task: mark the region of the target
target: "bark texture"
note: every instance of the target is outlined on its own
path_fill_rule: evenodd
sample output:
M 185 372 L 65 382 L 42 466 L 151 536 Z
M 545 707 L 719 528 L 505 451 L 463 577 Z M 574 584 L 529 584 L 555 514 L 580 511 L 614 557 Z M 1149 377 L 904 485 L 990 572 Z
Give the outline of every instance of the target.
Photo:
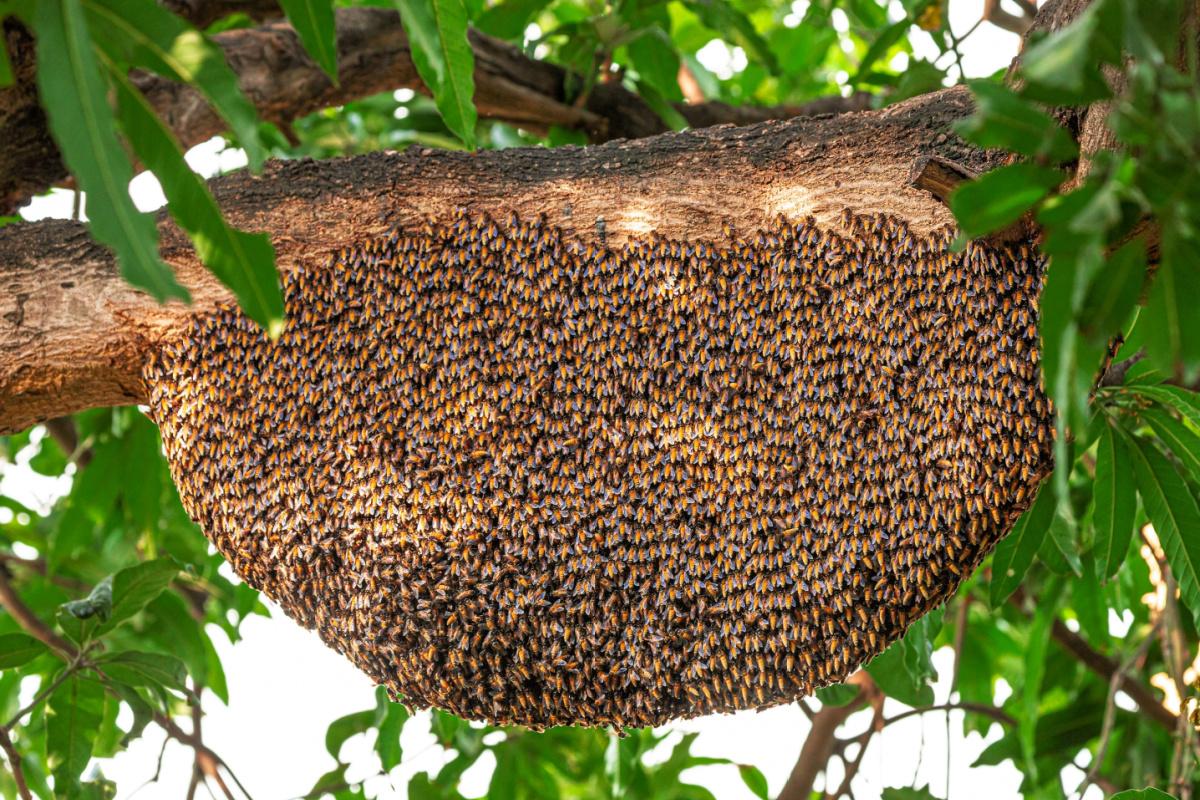
M 310 59 L 290 25 L 278 20 L 254 28 L 229 31 L 212 37 L 239 78 L 241 87 L 263 118 L 290 132 L 291 121 L 322 109 L 405 87 L 429 94 L 413 65 L 409 43 L 396 10 L 357 6 L 337 9 L 338 86 Z M 619 138 L 638 138 L 667 132 L 668 128 L 640 96 L 616 82 L 601 85 L 579 104 L 566 96 L 566 69 L 527 57 L 519 48 L 471 29 L 469 36 L 475 55 L 475 100 L 481 117 L 507 122 L 543 135 L 552 125 L 585 131 L 593 144 Z M 32 197 L 70 179 L 38 101 L 35 76 L 36 56 L 33 37 L 13 18 L 3 24 L 16 76 L 15 84 L 0 91 L 0 195 L 0 214 L 11 214 Z M 147 72 L 135 71 L 132 79 L 186 149 L 227 130 L 223 121 L 196 90 Z M 796 106 L 740 107 L 717 102 L 676 106 L 692 128 L 869 109 L 872 95 L 859 93 L 848 98 L 831 97 Z M 264 0 L 229 3 L 198 0 L 172 0 L 167 6 L 203 27 L 234 9 L 256 17 L 269 16 L 274 5 Z
M 913 165 L 934 155 L 975 171 L 986 171 L 998 156 L 971 148 L 946 130 L 972 110 L 968 91 L 960 87 L 920 97 L 882 111 L 698 130 L 584 148 L 524 148 L 468 154 L 418 148 L 326 161 L 271 161 L 260 177 L 241 171 L 209 182 L 229 221 L 244 229 L 271 232 L 281 270 L 300 270 L 326 259 L 331 251 L 357 244 L 397 226 L 411 227 L 463 205 L 473 213 L 546 215 L 547 222 L 590 241 L 602 227 L 608 247 L 654 230 L 677 239 L 720 239 L 725 224 L 750 232 L 782 214 L 793 218 L 811 215 L 824 225 L 838 229 L 842 210 L 893 215 L 921 233 L 953 222 L 950 213 L 934 195 L 910 184 Z M 198 262 L 187 238 L 160 212 L 163 256 L 196 297 L 192 308 L 176 303 L 162 306 L 123 283 L 111 253 L 90 241 L 82 224 L 59 220 L 0 227 L 0 433 L 18 431 L 43 420 L 95 406 L 136 403 L 144 399 L 139 375 L 144 354 L 159 338 L 228 294 Z

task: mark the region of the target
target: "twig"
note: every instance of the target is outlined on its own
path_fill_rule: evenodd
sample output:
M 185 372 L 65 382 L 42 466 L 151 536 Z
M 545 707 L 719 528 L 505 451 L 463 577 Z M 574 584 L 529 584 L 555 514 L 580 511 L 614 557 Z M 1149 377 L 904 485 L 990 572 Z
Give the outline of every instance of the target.
M 845 774 L 843 780 L 836 793 L 831 795 L 826 792 L 825 797 L 834 800 L 843 796 L 853 797 L 850 785 L 859 770 L 864 756 L 872 736 L 883 729 L 883 703 L 881 698 L 878 702 L 872 702 L 874 710 L 874 715 L 871 723 L 863 733 L 848 742 L 859 744 L 859 750 L 853 760 L 845 764 Z
M 7 567 L 0 564 L 0 604 L 26 632 L 45 644 L 67 655 L 69 659 L 74 659 L 79 651 L 75 646 L 56 634 L 35 614 L 23 602 L 12 587 L 9 578 Z
M 1092 765 L 1085 772 L 1085 777 L 1076 792 L 1082 797 L 1090 785 L 1098 784 L 1099 776 L 1106 754 L 1115 722 L 1115 698 L 1122 680 L 1130 671 L 1144 659 L 1155 637 L 1160 621 L 1156 619 L 1152 628 L 1133 654 L 1113 674 L 1110 680 L 1100 741 Z
M 943 704 L 910 709 L 888 718 L 884 722 L 885 727 L 910 717 L 927 713 L 941 711 L 961 710 L 966 712 L 983 714 L 1004 725 L 1012 726 L 1017 724 L 1016 720 L 997 707 L 984 704 L 970 703 L 958 703 L 948 702 Z
M 26 784 L 20 755 L 13 744 L 6 730 L 0 732 L 0 746 L 4 749 L 9 761 L 19 796 L 23 800 L 32 800 L 32 796 Z

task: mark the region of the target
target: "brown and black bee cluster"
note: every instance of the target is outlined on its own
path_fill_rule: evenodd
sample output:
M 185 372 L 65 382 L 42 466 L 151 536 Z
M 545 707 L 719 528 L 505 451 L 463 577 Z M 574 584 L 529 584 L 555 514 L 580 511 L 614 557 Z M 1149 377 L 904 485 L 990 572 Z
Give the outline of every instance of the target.
M 951 252 L 949 230 L 918 236 L 891 218 L 845 216 L 841 235 L 806 220 L 720 241 L 684 242 L 651 236 L 612 249 L 563 234 L 541 220 L 472 218 L 463 213 L 334 255 L 324 268 L 284 277 L 289 327 L 275 344 L 231 306 L 199 317 L 145 369 L 152 405 L 185 507 L 244 579 L 413 707 L 434 705 L 468 718 L 540 728 L 566 724 L 646 726 L 677 718 L 788 702 L 846 677 L 949 595 L 1010 528 L 1052 466 L 1052 425 L 1039 378 L 1037 326 L 1042 260 L 1030 246 Z

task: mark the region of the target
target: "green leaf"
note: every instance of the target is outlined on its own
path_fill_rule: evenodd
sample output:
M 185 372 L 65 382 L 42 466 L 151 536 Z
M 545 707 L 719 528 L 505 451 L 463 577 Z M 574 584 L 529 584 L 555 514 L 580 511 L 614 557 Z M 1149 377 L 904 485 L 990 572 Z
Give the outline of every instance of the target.
M 392 0 L 400 12 L 404 30 L 410 39 L 413 59 L 421 78 L 432 91 L 436 105 L 446 124 L 472 151 L 476 149 L 475 131 L 477 112 L 473 102 L 474 88 L 474 55 L 467 38 L 467 16 L 462 0 Z
M 152 687 L 156 685 L 184 693 L 189 693 L 186 685 L 187 671 L 183 662 L 175 657 L 161 654 L 137 651 L 123 651 L 110 655 L 106 654 L 96 659 L 97 663 L 106 676 L 116 681 L 130 685 Z
M 815 695 L 822 705 L 838 707 L 847 705 L 858 696 L 859 692 L 857 687 L 845 684 L 833 684 L 816 690 Z
M 105 679 L 104 683 L 128 705 L 133 715 L 133 720 L 129 730 L 124 736 L 121 741 L 122 746 L 127 746 L 131 742 L 141 737 L 145 727 L 154 719 L 154 709 L 137 691 L 133 686 L 113 680 Z
M 1200 619 L 1200 509 L 1184 481 L 1170 461 L 1147 440 L 1126 434 L 1138 488 L 1147 514 L 1164 549 L 1171 570 L 1179 586 L 1181 598 L 1196 618 Z
M 1133 471 L 1131 460 L 1122 437 L 1115 434 L 1111 423 L 1105 420 L 1098 441 L 1093 489 L 1094 503 L 1093 519 L 1095 532 L 1094 549 L 1097 577 L 1103 582 L 1115 575 L 1125 558 L 1134 532 L 1134 518 L 1136 511 L 1136 490 L 1132 479 Z
M 335 760 L 340 761 L 340 750 L 345 741 L 353 736 L 364 732 L 375 725 L 376 710 L 372 709 L 347 715 L 337 719 L 329 725 L 325 739 L 326 749 Z
M 950 195 L 949 205 L 964 236 L 973 239 L 1003 228 L 1017 220 L 1063 181 L 1065 175 L 1058 170 L 1039 166 L 1031 162 L 1020 162 L 991 171 L 972 181 L 962 184 Z
M 1161 385 L 1127 385 L 1122 387 L 1120 391 L 1146 396 L 1172 408 L 1194 424 L 1200 426 L 1200 394 L 1195 393 L 1175 386 Z
M 115 61 L 150 70 L 172 80 L 187 84 L 197 91 L 225 121 L 245 152 L 250 167 L 254 172 L 260 171 L 264 157 L 257 110 L 241 91 L 238 76 L 228 65 L 221 49 L 186 21 L 152 0 L 83 0 L 88 23 L 97 33 L 96 40 Z
M 633 67 L 640 76 L 639 84 L 649 84 L 664 100 L 680 102 L 683 98 L 678 81 L 680 60 L 668 36 L 661 28 L 655 26 L 648 29 L 626 46 Z M 658 114 L 663 117 L 661 112 L 655 109 Z
M 41 642 L 29 635 L 18 633 L 0 635 L 0 670 L 9 669 L 20 666 L 40 656 L 49 652 L 49 648 Z
M 1094 344 L 1103 344 L 1114 333 L 1121 330 L 1138 301 L 1145 278 L 1147 263 L 1146 246 L 1143 237 L 1138 237 L 1123 246 L 1107 259 L 1103 267 L 1092 279 L 1079 314 L 1083 332 L 1088 335 Z
M 138 156 L 158 177 L 168 201 L 168 210 L 193 241 L 200 258 L 219 279 L 235 293 L 245 314 L 263 327 L 272 339 L 278 338 L 284 328 L 284 303 L 275 266 L 273 247 L 267 234 L 249 234 L 229 227 L 205 183 L 188 166 L 178 145 L 144 98 L 118 69 L 114 69 L 113 76 L 119 101 L 119 117 L 124 132 Z
M 1023 94 L 1036 101 L 1058 105 L 1086 105 L 1109 96 L 1110 92 L 1099 69 L 1100 62 L 1118 65 L 1121 51 L 1120 24 L 1121 0 L 1102 0 L 1091 5 L 1070 25 L 1045 37 L 1029 48 L 1022 56 L 1020 75 L 1025 81 Z
M 1024 681 L 1022 695 L 1025 712 L 1019 723 L 1019 734 L 1028 774 L 1036 780 L 1036 735 L 1042 683 L 1046 667 L 1045 663 L 1052 625 L 1057 616 L 1057 601 L 1063 584 L 1060 578 L 1050 580 L 1038 598 L 1024 658 Z
M 54 775 L 56 796 L 64 797 L 80 791 L 79 778 L 91 757 L 93 742 L 101 724 L 104 705 L 104 691 L 99 683 L 72 674 L 51 695 L 48 701 L 46 724 L 46 748 L 47 758 Z
M 764 67 L 773 75 L 781 75 L 781 70 L 778 61 L 764 38 L 759 34 L 752 21 L 742 12 L 724 0 L 685 0 L 684 4 L 698 16 L 704 25 L 724 36 L 730 36 L 734 44 L 742 46 L 750 57 Z
M 864 55 L 853 77 L 848 83 L 852 86 L 858 86 L 862 81 L 864 77 L 887 51 L 902 38 L 913 23 L 907 16 L 888 27 L 880 33 Z
M 974 81 L 970 84 L 977 112 L 956 127 L 957 132 L 969 141 L 983 148 L 999 148 L 1028 156 L 1044 156 L 1051 162 L 1069 161 L 1078 157 L 1079 148 L 1070 133 L 1036 105 L 1020 97 L 1006 86 L 990 81 Z
M 388 772 L 401 762 L 402 750 L 400 743 L 400 735 L 403 727 L 409 716 L 405 708 L 397 703 L 387 702 L 383 717 L 378 726 L 378 736 L 375 748 L 379 756 L 384 770 Z
M 737 765 L 742 780 L 752 793 L 763 800 L 770 800 L 769 790 L 766 778 L 758 768 L 751 765 L 741 764 Z
M 15 77 L 11 65 L 7 50 L 7 44 L 3 37 L 0 37 L 0 89 L 5 88 L 13 84 Z
M 334 8 L 332 0 L 280 0 L 280 6 L 298 36 L 306 51 L 331 79 L 336 87 L 338 83 L 336 34 Z
M 1200 363 L 1200 285 L 1200 254 L 1195 241 L 1183 240 L 1171 227 L 1164 232 L 1161 248 L 1161 260 L 1155 272 L 1146 307 L 1140 318 L 1146 327 L 1144 332 L 1147 354 L 1152 363 L 1168 375 L 1192 377 Z
M 1063 559 L 1064 564 L 1074 575 L 1078 576 L 1082 574 L 1082 565 L 1075 544 L 1074 527 L 1065 520 L 1061 514 L 1056 514 L 1047 532 L 1043 547 L 1048 545 L 1054 548 L 1055 552 Z
M 1200 437 L 1175 418 L 1156 409 L 1146 409 L 1140 413 L 1172 453 L 1176 456 L 1191 475 L 1193 480 L 1200 481 Z
M 78 619 L 86 619 L 96 616 L 103 622 L 110 619 L 112 608 L 112 582 L 113 576 L 109 575 L 99 581 L 89 594 L 87 598 L 62 604 L 62 609 L 72 616 Z
M 626 796 L 633 778 L 634 771 L 640 760 L 640 738 L 633 736 L 621 738 L 610 734 L 605 754 L 604 763 L 605 774 L 611 783 L 613 800 L 618 800 Z
M 927 681 L 931 678 L 936 678 L 930 659 L 933 640 L 941 625 L 941 613 L 934 612 L 916 621 L 901 639 L 892 643 L 879 655 L 866 664 L 865 669 L 882 691 L 888 696 L 915 707 L 929 705 L 934 702 L 933 690 Z
M 1132 790 L 1124 791 L 1111 795 L 1110 800 L 1176 800 L 1175 796 L 1166 793 L 1155 788 L 1150 787 L 1142 790 Z
M 550 0 L 508 0 L 487 8 L 477 19 L 477 28 L 493 37 L 523 43 L 524 32 L 537 13 L 548 4 Z
M 688 127 L 687 121 L 674 106 L 653 87 L 641 81 L 637 81 L 636 86 L 639 93 L 650 107 L 663 121 L 669 127 L 675 131 L 681 131 Z
M 33 24 L 38 43 L 38 87 L 51 129 L 66 164 L 81 189 L 88 194 L 89 229 L 97 240 L 114 249 L 124 277 L 133 285 L 145 289 L 160 302 L 173 297 L 188 301 L 189 295 L 157 255 L 158 232 L 152 216 L 136 211 L 127 189 L 132 176 L 131 164 L 117 138 L 115 121 L 107 100 L 107 89 L 79 0 L 49 0 L 37 3 Z
M 179 565 L 171 558 L 160 558 L 143 562 L 119 571 L 112 576 L 112 609 L 107 621 L 97 629 L 96 636 L 102 636 L 136 614 L 166 588 L 179 571 Z
M 208 650 L 205 645 L 205 635 L 201 621 L 196 620 L 189 611 L 186 602 L 176 592 L 164 591 L 146 606 L 147 618 L 154 621 L 145 626 L 157 636 L 155 642 L 160 650 L 177 656 L 183 661 L 197 686 L 208 686 Z
M 895 788 L 889 787 L 882 790 L 882 800 L 939 800 L 930 791 L 927 787 L 920 788 L 904 787 Z
M 1032 506 L 1018 518 L 1012 530 L 997 546 L 992 558 L 991 577 L 989 585 L 989 604 L 994 609 L 999 608 L 1023 580 L 1055 517 L 1056 498 L 1051 486 L 1043 483 Z

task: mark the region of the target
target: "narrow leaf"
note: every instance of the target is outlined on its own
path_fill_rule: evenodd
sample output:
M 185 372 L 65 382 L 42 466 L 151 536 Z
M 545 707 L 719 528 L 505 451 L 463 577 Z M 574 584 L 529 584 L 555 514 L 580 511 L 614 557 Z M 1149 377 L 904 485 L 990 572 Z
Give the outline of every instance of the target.
M 274 252 L 268 234 L 251 234 L 235 230 L 227 224 L 206 185 L 189 167 L 177 143 L 139 91 L 118 71 L 114 71 L 122 128 L 138 156 L 158 177 L 168 201 L 168 210 L 193 241 L 200 258 L 219 279 L 234 292 L 244 313 L 262 326 L 273 340 L 282 333 L 284 325 L 284 304 L 274 260 Z
M 1138 488 L 1147 514 L 1164 548 L 1168 563 L 1180 589 L 1181 598 L 1196 618 L 1200 618 L 1200 509 L 1182 478 L 1168 459 L 1148 440 L 1126 434 Z
M 403 25 L 412 45 L 413 60 L 422 79 L 433 92 L 435 103 L 447 126 L 473 151 L 476 147 L 475 128 L 478 115 L 473 101 L 474 89 L 474 55 L 467 38 L 467 16 L 462 0 L 392 0 L 400 12 Z
M 972 116 L 957 126 L 957 130 L 964 138 L 981 147 L 1002 149 L 1028 156 L 1044 155 L 1052 162 L 1068 161 L 1078 157 L 1079 149 L 1069 132 L 1035 104 L 1023 99 L 1006 86 L 987 80 L 971 82 L 971 88 L 977 111 Z
M 337 719 L 328 726 L 325 741 L 326 749 L 333 758 L 340 761 L 340 750 L 345 741 L 355 735 L 365 732 L 375 724 L 375 710 L 372 709 L 347 715 Z
M 179 285 L 170 269 L 157 256 L 158 231 L 152 216 L 136 211 L 128 191 L 133 169 L 117 138 L 115 121 L 107 100 L 107 89 L 79 0 L 48 0 L 37 4 L 33 22 L 38 43 L 38 86 L 51 129 L 67 164 L 82 190 L 88 193 L 89 229 L 96 239 L 114 249 L 124 277 L 133 285 L 145 289 L 161 302 L 169 298 L 190 299 L 186 290 Z
M 1156 409 L 1147 409 L 1142 412 L 1142 416 L 1151 426 L 1162 441 L 1192 475 L 1193 480 L 1200 481 L 1200 437 L 1175 418 Z
M 1169 228 L 1164 234 L 1161 246 L 1161 260 L 1155 272 L 1146 307 L 1140 318 L 1145 326 L 1145 345 L 1149 359 L 1162 371 L 1168 375 L 1191 377 L 1200 361 L 1200 287 L 1200 256 L 1195 242 L 1185 240 Z
M 1101 270 L 1093 277 L 1079 315 L 1083 325 L 1083 330 L 1094 343 L 1101 343 L 1120 330 L 1136 305 L 1145 279 L 1147 263 L 1146 246 L 1143 238 L 1139 237 L 1122 247 L 1109 257 Z
M 1043 483 L 1033 504 L 1016 522 L 1012 530 L 997 546 L 992 558 L 991 579 L 989 586 L 989 603 L 993 609 L 998 608 L 1012 593 L 1023 580 L 1055 517 L 1056 498 L 1052 487 Z
M 1096 575 L 1103 582 L 1114 576 L 1123 563 L 1134 533 L 1134 518 L 1136 511 L 1136 493 L 1131 460 L 1123 439 L 1114 432 L 1111 423 L 1104 421 L 1098 441 L 1093 490 L 1094 502 L 1093 518 L 1095 531 L 1094 550 L 1096 562 Z
M 330 77 L 334 84 L 338 84 L 335 18 L 332 0 L 280 0 L 280 7 L 296 32 L 307 53 Z
M 1047 532 L 1044 545 L 1048 545 L 1053 548 L 1069 571 L 1079 577 L 1082 573 L 1082 565 L 1075 546 L 1074 527 L 1060 514 L 1056 514 Z
M 1146 396 L 1174 409 L 1183 417 L 1200 427 L 1200 394 L 1194 393 L 1176 386 L 1160 385 L 1127 385 L 1122 387 L 1121 391 Z
M 400 737 L 402 729 L 409 716 L 405 708 L 401 704 L 388 702 L 383 720 L 379 724 L 379 732 L 376 744 L 376 750 L 380 758 L 384 770 L 388 772 L 401 762 L 402 750 L 400 743 Z
M 97 41 L 118 62 L 150 70 L 170 79 L 187 84 L 198 91 L 227 124 L 246 154 L 250 169 L 260 171 L 265 153 L 260 136 L 257 109 L 241 91 L 238 77 L 228 65 L 221 49 L 186 21 L 152 0 L 83 0 L 88 23 L 97 33 Z

